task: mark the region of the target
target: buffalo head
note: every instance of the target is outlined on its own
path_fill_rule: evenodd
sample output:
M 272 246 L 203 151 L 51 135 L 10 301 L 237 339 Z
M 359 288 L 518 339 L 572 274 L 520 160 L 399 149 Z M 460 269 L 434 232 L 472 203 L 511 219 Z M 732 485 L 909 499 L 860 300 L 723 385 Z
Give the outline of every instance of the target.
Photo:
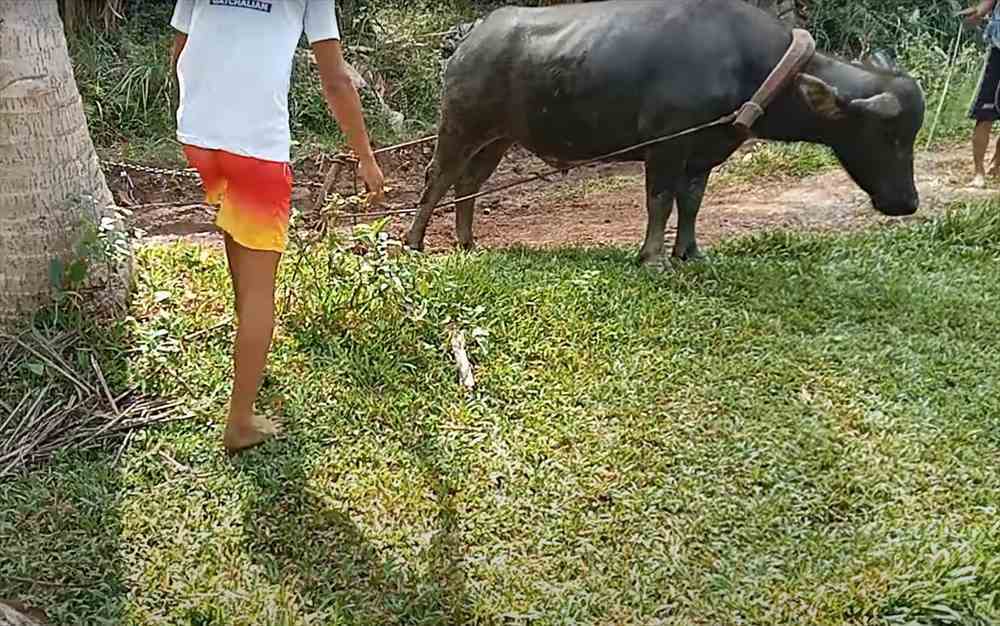
M 851 66 L 851 75 L 837 76 L 836 82 L 844 86 L 844 90 L 860 94 L 855 96 L 844 96 L 839 88 L 814 75 L 802 73 L 796 78 L 799 94 L 823 121 L 826 140 L 852 179 L 869 195 L 876 210 L 891 217 L 915 214 L 919 206 L 919 197 L 914 181 L 913 168 L 915 139 L 923 123 L 925 104 L 921 89 L 913 79 L 897 71 L 890 71 L 884 57 L 870 67 Z

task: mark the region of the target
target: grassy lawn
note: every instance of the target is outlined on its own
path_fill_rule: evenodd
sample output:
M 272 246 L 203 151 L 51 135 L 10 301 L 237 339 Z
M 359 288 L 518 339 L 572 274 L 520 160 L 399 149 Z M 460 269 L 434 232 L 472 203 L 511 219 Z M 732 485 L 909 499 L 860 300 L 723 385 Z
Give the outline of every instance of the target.
M 188 339 L 228 315 L 228 286 L 221 257 L 182 245 L 143 251 L 133 320 L 114 332 L 104 359 L 117 384 L 141 383 L 149 393 L 188 397 L 197 420 L 140 435 L 117 466 L 114 451 L 75 453 L 0 486 L 0 594 L 44 607 L 59 624 L 903 624 L 991 624 L 1000 618 L 1000 333 L 1000 206 L 968 207 L 934 222 L 841 236 L 764 235 L 713 249 L 711 262 L 661 274 L 635 267 L 633 250 L 513 251 L 361 263 L 355 257 L 326 266 L 319 250 L 294 278 L 302 293 L 283 318 L 262 405 L 285 421 L 284 438 L 232 461 L 219 448 L 227 382 L 229 327 Z M 479 387 L 469 395 L 457 384 L 445 328 L 450 322 L 467 330 Z

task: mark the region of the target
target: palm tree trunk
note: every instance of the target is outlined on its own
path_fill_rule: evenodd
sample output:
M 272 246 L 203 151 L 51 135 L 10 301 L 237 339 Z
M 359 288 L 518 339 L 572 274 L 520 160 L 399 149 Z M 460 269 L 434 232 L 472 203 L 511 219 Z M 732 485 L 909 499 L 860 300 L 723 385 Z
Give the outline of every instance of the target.
M 108 240 L 94 236 L 102 227 L 119 237 L 122 233 L 112 197 L 105 180 L 86 124 L 81 98 L 76 85 L 56 0 L 0 0 L 0 328 L 10 325 L 48 302 L 53 292 L 53 268 L 66 268 L 86 262 L 88 270 L 80 286 L 92 294 L 120 302 L 125 292 L 130 265 L 127 245 L 120 256 L 81 259 L 81 243 L 93 238 L 97 243 Z

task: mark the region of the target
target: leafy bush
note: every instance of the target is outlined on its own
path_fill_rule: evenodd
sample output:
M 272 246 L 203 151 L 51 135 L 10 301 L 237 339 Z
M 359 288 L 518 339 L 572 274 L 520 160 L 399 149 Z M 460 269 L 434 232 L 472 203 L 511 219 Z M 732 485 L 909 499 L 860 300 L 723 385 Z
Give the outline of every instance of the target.
M 93 139 L 101 146 L 113 145 L 136 141 L 161 142 L 172 134 L 175 97 L 169 63 L 170 35 L 169 28 L 170 7 L 153 4 L 139 13 L 133 13 L 120 29 L 114 32 L 86 29 L 69 39 L 76 78 L 83 99 Z
M 842 51 L 854 54 L 862 54 L 875 48 L 886 47 L 902 50 L 907 34 L 918 33 L 931 33 L 942 46 L 956 31 L 959 25 L 953 14 L 962 7 L 957 0 L 945 2 L 927 2 L 923 0 L 870 0 L 864 3 L 848 0 L 814 0 L 808 4 L 809 25 L 820 46 L 825 49 Z
M 413 321 L 422 320 L 425 306 L 422 297 L 427 287 L 427 267 L 405 252 L 402 243 L 394 239 L 385 231 L 386 220 L 356 226 L 348 237 L 332 230 L 320 239 L 311 241 L 295 232 L 292 238 L 294 244 L 286 261 L 288 278 L 282 282 L 285 291 L 283 313 L 287 323 L 321 342 L 323 337 L 355 329 L 372 319 L 397 320 L 401 317 Z

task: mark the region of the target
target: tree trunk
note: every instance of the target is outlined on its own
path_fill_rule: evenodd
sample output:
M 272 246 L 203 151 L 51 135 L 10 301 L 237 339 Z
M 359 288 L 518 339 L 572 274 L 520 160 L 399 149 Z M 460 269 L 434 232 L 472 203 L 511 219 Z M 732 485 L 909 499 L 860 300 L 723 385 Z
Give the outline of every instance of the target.
M 88 130 L 80 95 L 76 85 L 56 0 L 0 0 L 0 328 L 10 325 L 47 303 L 53 294 L 53 281 L 62 282 L 72 272 L 75 286 L 103 299 L 122 302 L 131 264 L 128 246 Z M 116 243 L 118 252 L 110 253 L 109 243 Z

